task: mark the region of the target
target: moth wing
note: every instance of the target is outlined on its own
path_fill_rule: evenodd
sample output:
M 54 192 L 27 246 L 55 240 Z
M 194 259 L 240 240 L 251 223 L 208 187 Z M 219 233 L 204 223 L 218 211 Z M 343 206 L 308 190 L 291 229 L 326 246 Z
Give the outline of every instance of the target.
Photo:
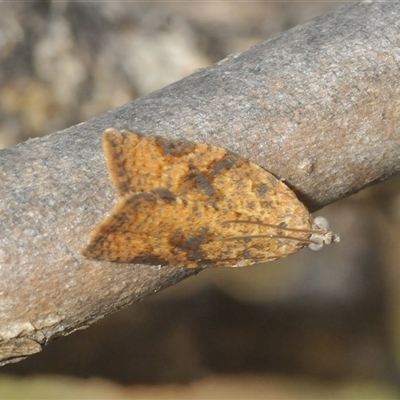
M 199 144 L 156 136 L 143 135 L 127 131 L 118 131 L 114 129 L 107 129 L 103 135 L 103 147 L 110 176 L 119 196 L 125 196 L 130 193 L 148 193 L 155 188 L 169 188 L 172 192 L 177 193 L 182 189 L 182 184 L 185 180 L 192 167 L 196 168 L 200 164 L 204 169 L 226 156 L 226 150 L 213 146 L 201 143 Z
M 126 263 L 136 263 L 158 265 L 168 265 L 195 268 L 199 266 L 199 259 L 205 256 L 196 253 L 200 245 L 209 239 L 210 234 L 204 230 L 195 232 L 195 228 L 190 225 L 191 219 L 187 217 L 191 212 L 185 204 L 172 199 L 163 199 L 156 193 L 140 193 L 126 196 L 120 199 L 110 215 L 91 233 L 89 244 L 83 252 L 84 257 Z
M 86 257 L 128 263 L 158 264 L 194 268 L 204 266 L 245 266 L 260 262 L 266 262 L 292 254 L 305 245 L 303 239 L 307 239 L 310 235 L 302 232 L 297 240 L 286 240 L 284 227 L 304 229 L 311 229 L 310 216 L 306 208 L 286 185 L 264 169 L 221 148 L 152 136 L 144 136 L 131 132 L 120 132 L 110 128 L 104 133 L 103 144 L 111 177 L 120 197 L 119 202 L 110 215 L 92 232 L 90 243 L 83 253 Z
M 110 215 L 92 232 L 89 244 L 83 252 L 84 257 L 126 263 L 133 263 L 193 268 L 210 266 L 219 267 L 247 266 L 260 262 L 268 262 L 292 253 L 302 247 L 302 241 L 289 244 L 285 239 L 268 237 L 265 227 L 255 224 L 224 223 L 224 218 L 230 220 L 233 215 L 222 210 L 210 207 L 202 201 L 186 202 L 172 196 L 160 196 L 160 192 L 135 194 L 122 197 Z M 259 234 L 266 236 L 255 239 L 251 237 Z M 278 230 L 272 229 L 269 234 L 276 234 Z

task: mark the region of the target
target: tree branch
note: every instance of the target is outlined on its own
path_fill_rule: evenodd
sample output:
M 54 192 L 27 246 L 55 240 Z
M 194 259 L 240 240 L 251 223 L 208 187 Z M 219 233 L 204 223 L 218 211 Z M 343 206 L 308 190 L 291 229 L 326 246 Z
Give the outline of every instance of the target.
M 193 274 L 185 269 L 97 262 L 83 258 L 79 252 L 87 242 L 89 233 L 110 211 L 117 200 L 108 175 L 101 145 L 101 134 L 105 128 L 111 127 L 202 142 L 227 148 L 262 166 L 287 182 L 311 209 L 315 210 L 396 172 L 400 167 L 400 126 L 397 122 L 400 111 L 400 48 L 400 3 L 351 4 L 224 60 L 159 91 L 101 115 L 84 123 L 46 137 L 32 140 L 1 152 L 0 165 L 0 216 L 0 321 L 0 358 L 4 363 L 18 360 L 37 351 L 52 338 L 87 326 L 102 317 Z

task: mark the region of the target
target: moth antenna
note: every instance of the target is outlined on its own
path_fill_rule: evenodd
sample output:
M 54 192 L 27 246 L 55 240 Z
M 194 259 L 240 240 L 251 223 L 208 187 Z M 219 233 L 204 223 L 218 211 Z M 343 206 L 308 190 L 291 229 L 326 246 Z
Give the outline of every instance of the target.
M 316 240 L 311 239 L 313 238 L 307 239 L 299 238 L 292 236 L 278 235 L 274 235 L 270 234 L 272 235 L 262 235 L 240 236 L 235 236 L 224 238 L 218 239 L 222 241 L 235 240 L 251 239 L 264 238 L 274 238 L 290 240 L 295 240 L 304 243 L 308 243 L 309 245 L 307 246 L 315 245 L 313 246 L 318 246 L 321 244 Z
M 313 223 L 313 227 L 316 229 L 306 229 L 290 228 L 272 224 L 270 224 L 258 221 L 236 220 L 228 220 L 230 221 L 225 221 L 221 222 L 224 224 L 229 223 L 238 223 L 255 224 L 257 225 L 269 227 L 281 230 L 289 231 L 290 232 L 309 233 L 311 234 L 316 233 L 320 233 L 323 231 L 314 224 L 316 223 Z M 329 222 L 323 217 L 319 218 L 324 218 L 327 223 Z
M 313 229 L 305 229 L 289 228 L 257 221 L 237 220 L 231 220 L 222 222 L 223 224 L 230 223 L 238 223 L 255 224 L 285 231 L 303 233 L 309 233 L 311 236 L 307 239 L 298 238 L 293 236 L 277 235 L 265 235 L 243 236 L 237 236 L 221 239 L 222 240 L 234 240 L 258 238 L 278 238 L 290 240 L 296 240 L 300 242 L 307 243 L 310 250 L 316 251 L 321 249 L 324 244 L 336 243 L 340 243 L 340 236 L 329 230 L 329 222 L 325 217 L 319 216 L 314 218 L 312 226 Z

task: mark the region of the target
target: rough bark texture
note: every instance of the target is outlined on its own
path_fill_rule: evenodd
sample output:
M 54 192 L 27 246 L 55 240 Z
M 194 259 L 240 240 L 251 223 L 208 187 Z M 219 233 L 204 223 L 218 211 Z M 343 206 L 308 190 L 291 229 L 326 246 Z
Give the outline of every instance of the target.
M 396 172 L 400 167 L 400 127 L 397 122 L 400 109 L 400 3 L 374 3 L 349 5 L 239 54 L 233 55 L 210 68 L 198 71 L 187 78 L 150 95 L 101 115 L 87 122 L 46 137 L 29 141 L 1 152 L 0 165 L 0 294 L 0 358 L 4 363 L 14 361 L 39 351 L 50 339 L 87 326 L 101 317 L 194 274 L 191 270 L 139 265 L 128 265 L 87 260 L 78 253 L 87 242 L 89 233 L 116 204 L 116 194 L 109 179 L 100 140 L 102 131 L 109 127 L 180 138 L 225 147 L 264 167 L 288 183 L 311 210 L 315 210 Z

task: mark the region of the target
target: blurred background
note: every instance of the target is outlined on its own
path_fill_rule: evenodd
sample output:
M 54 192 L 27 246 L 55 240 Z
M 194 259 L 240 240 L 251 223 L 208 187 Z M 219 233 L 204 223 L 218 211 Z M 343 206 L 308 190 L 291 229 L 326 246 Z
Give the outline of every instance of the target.
M 395 177 L 324 209 L 318 214 L 328 217 L 334 231 L 341 234 L 342 242 L 315 253 L 305 250 L 282 261 L 240 269 L 207 270 L 70 336 L 53 341 L 42 352 L 21 362 L 0 368 L 0 399 L 50 398 L 251 399 L 400 399 L 399 359 L 400 355 L 400 248 L 398 239 L 400 231 L 400 179 Z M 81 122 L 110 109 L 161 88 L 223 58 L 340 6 L 340 2 L 129 2 L 30 1 L 0 3 L 0 148 L 12 146 L 29 138 L 48 134 Z

